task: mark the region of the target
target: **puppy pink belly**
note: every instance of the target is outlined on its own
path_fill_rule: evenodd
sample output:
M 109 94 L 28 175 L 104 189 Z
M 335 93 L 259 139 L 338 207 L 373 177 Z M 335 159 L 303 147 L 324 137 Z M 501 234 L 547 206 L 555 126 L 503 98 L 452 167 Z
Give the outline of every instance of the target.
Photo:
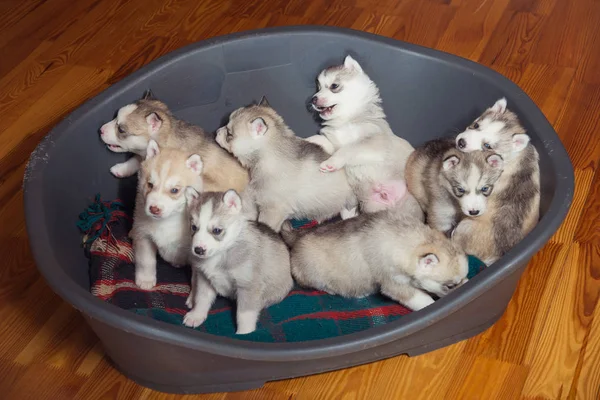
M 389 206 L 394 205 L 405 196 L 407 192 L 407 188 L 405 180 L 394 180 L 392 181 L 388 181 L 381 183 L 375 184 L 371 190 L 370 200 L 375 202 Z

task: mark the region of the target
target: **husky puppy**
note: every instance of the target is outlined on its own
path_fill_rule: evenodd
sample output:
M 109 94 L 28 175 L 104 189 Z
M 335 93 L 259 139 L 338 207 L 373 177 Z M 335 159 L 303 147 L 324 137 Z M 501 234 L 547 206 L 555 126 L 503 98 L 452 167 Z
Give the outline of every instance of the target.
M 320 226 L 306 231 L 293 231 L 289 222 L 283 225 L 282 236 L 291 249 L 291 262 L 292 274 L 299 284 L 346 297 L 363 297 L 379 291 L 413 310 L 419 310 L 433 303 L 433 299 L 429 293 L 442 297 L 467 281 L 468 263 L 466 254 L 441 233 L 432 229 L 415 217 L 404 215 L 396 209 L 390 209 L 374 213 L 362 214 L 358 217 Z
M 501 153 L 504 159 L 504 169 L 494 188 L 494 195 L 489 197 L 488 206 L 489 211 L 482 218 L 464 218 L 452 233 L 452 240 L 464 248 L 467 253 L 475 255 L 487 264 L 492 264 L 520 241 L 534 228 L 539 219 L 540 185 L 539 156 L 524 128 L 520 123 L 515 113 L 506 109 L 506 99 L 501 99 L 488 109 L 464 132 L 457 136 L 456 145 L 462 152 L 479 153 L 490 148 Z
M 433 228 L 449 234 L 451 230 L 463 216 L 478 217 L 485 214 L 489 197 L 494 190 L 494 185 L 501 176 L 504 166 L 503 158 L 499 155 L 491 152 L 481 152 L 463 153 L 456 149 L 454 138 L 443 138 L 430 141 L 415 150 L 408 159 L 406 177 L 409 189 L 419 202 L 427 215 L 427 223 Z
M 133 175 L 139 170 L 140 162 L 146 154 L 146 149 L 150 140 L 154 139 L 161 148 L 175 148 L 193 152 L 201 156 L 204 163 L 204 181 L 207 190 L 225 190 L 232 188 L 242 191 L 248 183 L 248 173 L 231 156 L 224 151 L 199 127 L 175 118 L 166 105 L 153 97 L 151 92 L 147 91 L 142 99 L 119 109 L 117 117 L 100 128 L 100 137 L 110 150 L 114 152 L 131 152 L 137 154 L 125 162 L 114 165 L 111 169 L 112 174 L 119 178 Z
M 225 149 L 233 154 L 243 166 L 249 169 L 251 179 L 245 194 L 248 198 L 252 198 L 258 210 L 258 221 L 264 223 L 278 233 L 284 220 L 291 218 L 307 218 L 322 221 L 339 214 L 343 208 L 353 208 L 356 204 L 356 198 L 343 171 L 321 174 L 318 165 L 329 157 L 326 151 L 318 145 L 299 138 L 285 123 L 282 117 L 263 98 L 259 105 L 252 105 L 235 110 L 231 115 L 228 124 L 218 130 L 216 140 Z
M 318 166 L 322 172 L 328 173 L 344 169 L 352 186 L 357 194 L 361 210 L 365 212 L 375 212 L 392 206 L 405 195 L 411 198 L 406 202 L 411 213 L 422 214 L 418 204 L 411 195 L 397 189 L 402 185 L 397 182 L 404 180 L 404 171 L 407 159 L 414 149 L 407 141 L 393 134 L 382 107 L 378 88 L 352 56 L 346 56 L 344 64 L 325 69 L 318 76 L 318 92 L 312 97 L 312 107 L 319 115 L 322 120 L 321 135 L 313 136 L 309 140 L 320 145 L 333 155 Z
M 150 140 L 147 148 L 145 161 L 141 163 L 134 215 L 134 222 L 130 235 L 132 239 L 136 265 L 135 281 L 140 288 L 148 290 L 156 285 L 156 260 L 157 252 L 167 262 L 175 266 L 182 266 L 187 264 L 190 243 L 189 226 L 189 219 L 186 212 L 186 199 L 184 192 L 186 187 L 192 187 L 198 191 L 203 191 L 203 181 L 201 175 L 203 163 L 199 155 L 173 149 L 160 149 L 154 140 Z
M 204 322 L 217 295 L 237 299 L 237 334 L 246 334 L 254 331 L 261 310 L 282 300 L 289 292 L 293 285 L 290 269 L 289 253 L 286 246 L 278 235 L 265 225 L 248 220 L 242 216 L 242 199 L 233 189 L 224 193 L 206 192 L 200 195 L 194 188 L 187 188 L 186 193 L 191 221 L 192 243 L 188 250 L 191 254 L 194 277 L 188 304 L 193 307 L 184 317 L 184 325 L 196 328 Z

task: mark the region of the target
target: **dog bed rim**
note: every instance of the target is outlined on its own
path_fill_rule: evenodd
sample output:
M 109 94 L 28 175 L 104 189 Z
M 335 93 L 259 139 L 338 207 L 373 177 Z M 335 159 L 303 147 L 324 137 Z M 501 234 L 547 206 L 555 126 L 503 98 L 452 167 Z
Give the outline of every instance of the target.
M 486 269 L 473 278 L 471 284 L 462 287 L 423 310 L 409 314 L 397 321 L 360 332 L 333 338 L 297 343 L 258 343 L 220 337 L 183 327 L 178 327 L 129 312 L 102 301 L 80 286 L 63 271 L 53 254 L 46 229 L 38 229 L 37 221 L 44 219 L 42 189 L 44 172 L 43 163 L 39 161 L 27 164 L 24 182 L 24 201 L 27 231 L 33 256 L 38 268 L 52 289 L 65 300 L 84 313 L 86 318 L 95 319 L 105 324 L 146 338 L 212 354 L 241 359 L 271 361 L 294 361 L 338 356 L 376 347 L 415 333 L 459 310 L 463 304 L 473 301 L 491 287 L 498 284 L 533 256 L 542 247 L 561 224 L 570 207 L 574 190 L 574 176 L 572 164 L 564 147 L 550 124 L 534 102 L 514 83 L 502 75 L 487 67 L 455 55 L 389 38 L 352 29 L 313 25 L 257 29 L 219 36 L 191 44 L 169 53 L 144 66 L 81 105 L 53 128 L 36 149 L 44 149 L 50 156 L 53 145 L 65 129 L 111 97 L 114 93 L 125 91 L 150 75 L 193 52 L 252 37 L 323 33 L 355 38 L 405 50 L 421 57 L 434 59 L 477 75 L 496 87 L 500 84 L 511 104 L 518 104 L 520 110 L 527 113 L 545 147 L 551 149 L 551 162 L 557 176 L 555 192 L 547 212 L 532 231 L 491 268 Z

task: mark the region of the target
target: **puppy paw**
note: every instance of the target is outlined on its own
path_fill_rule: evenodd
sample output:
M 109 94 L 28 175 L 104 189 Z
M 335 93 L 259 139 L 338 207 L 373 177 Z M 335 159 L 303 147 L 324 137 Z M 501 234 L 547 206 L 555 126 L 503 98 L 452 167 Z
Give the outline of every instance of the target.
M 353 207 L 352 209 L 347 209 L 345 208 L 341 210 L 340 215 L 341 219 L 344 220 L 352 218 L 358 216 L 358 212 L 357 207 Z
M 251 333 L 255 331 L 255 326 L 244 326 L 246 327 L 241 326 L 237 328 L 236 334 L 241 335 L 243 335 Z
M 193 307 L 193 295 L 191 291 L 190 293 L 186 300 L 185 304 L 187 308 L 192 309 Z
M 186 313 L 183 319 L 183 324 L 188 327 L 195 328 L 201 325 L 206 319 L 206 315 L 201 315 L 193 311 L 189 311 L 191 312 Z
M 156 275 L 151 275 L 147 274 L 139 273 L 136 272 L 135 281 L 136 285 L 142 289 L 145 290 L 150 290 L 155 286 L 157 282 Z
M 110 168 L 110 172 L 116 177 L 119 178 L 123 178 L 131 176 L 137 172 L 137 171 L 130 163 L 124 162 L 125 163 L 121 163 L 117 164 Z

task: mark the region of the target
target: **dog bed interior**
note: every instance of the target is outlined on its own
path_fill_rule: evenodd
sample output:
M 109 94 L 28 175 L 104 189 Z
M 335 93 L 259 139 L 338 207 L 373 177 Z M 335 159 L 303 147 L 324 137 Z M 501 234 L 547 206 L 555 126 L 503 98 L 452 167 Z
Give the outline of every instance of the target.
M 77 224 L 83 234 L 84 250 L 90 261 L 90 285 L 92 294 L 106 302 L 138 314 L 171 324 L 182 325 L 183 317 L 188 310 L 185 302 L 190 290 L 191 272 L 189 267 L 174 268 L 158 257 L 157 272 L 157 286 L 149 292 L 136 287 L 134 257 L 131 241 L 128 235 L 132 222 L 131 213 L 127 211 L 121 201 L 102 201 L 98 194 L 93 203 L 80 215 Z M 322 291 L 303 288 L 296 285 L 283 301 L 262 311 L 255 331 L 245 335 L 235 335 L 235 302 L 219 297 L 213 306 L 206 321 L 195 330 L 216 335 L 257 342 L 300 342 L 334 337 L 362 331 L 394 321 L 411 312 L 408 308 L 379 294 L 353 299 L 328 294 Z M 476 258 L 469 255 L 469 279 L 485 268 L 485 264 Z M 292 220 L 293 229 L 307 229 L 315 225 L 316 221 L 304 220 Z

